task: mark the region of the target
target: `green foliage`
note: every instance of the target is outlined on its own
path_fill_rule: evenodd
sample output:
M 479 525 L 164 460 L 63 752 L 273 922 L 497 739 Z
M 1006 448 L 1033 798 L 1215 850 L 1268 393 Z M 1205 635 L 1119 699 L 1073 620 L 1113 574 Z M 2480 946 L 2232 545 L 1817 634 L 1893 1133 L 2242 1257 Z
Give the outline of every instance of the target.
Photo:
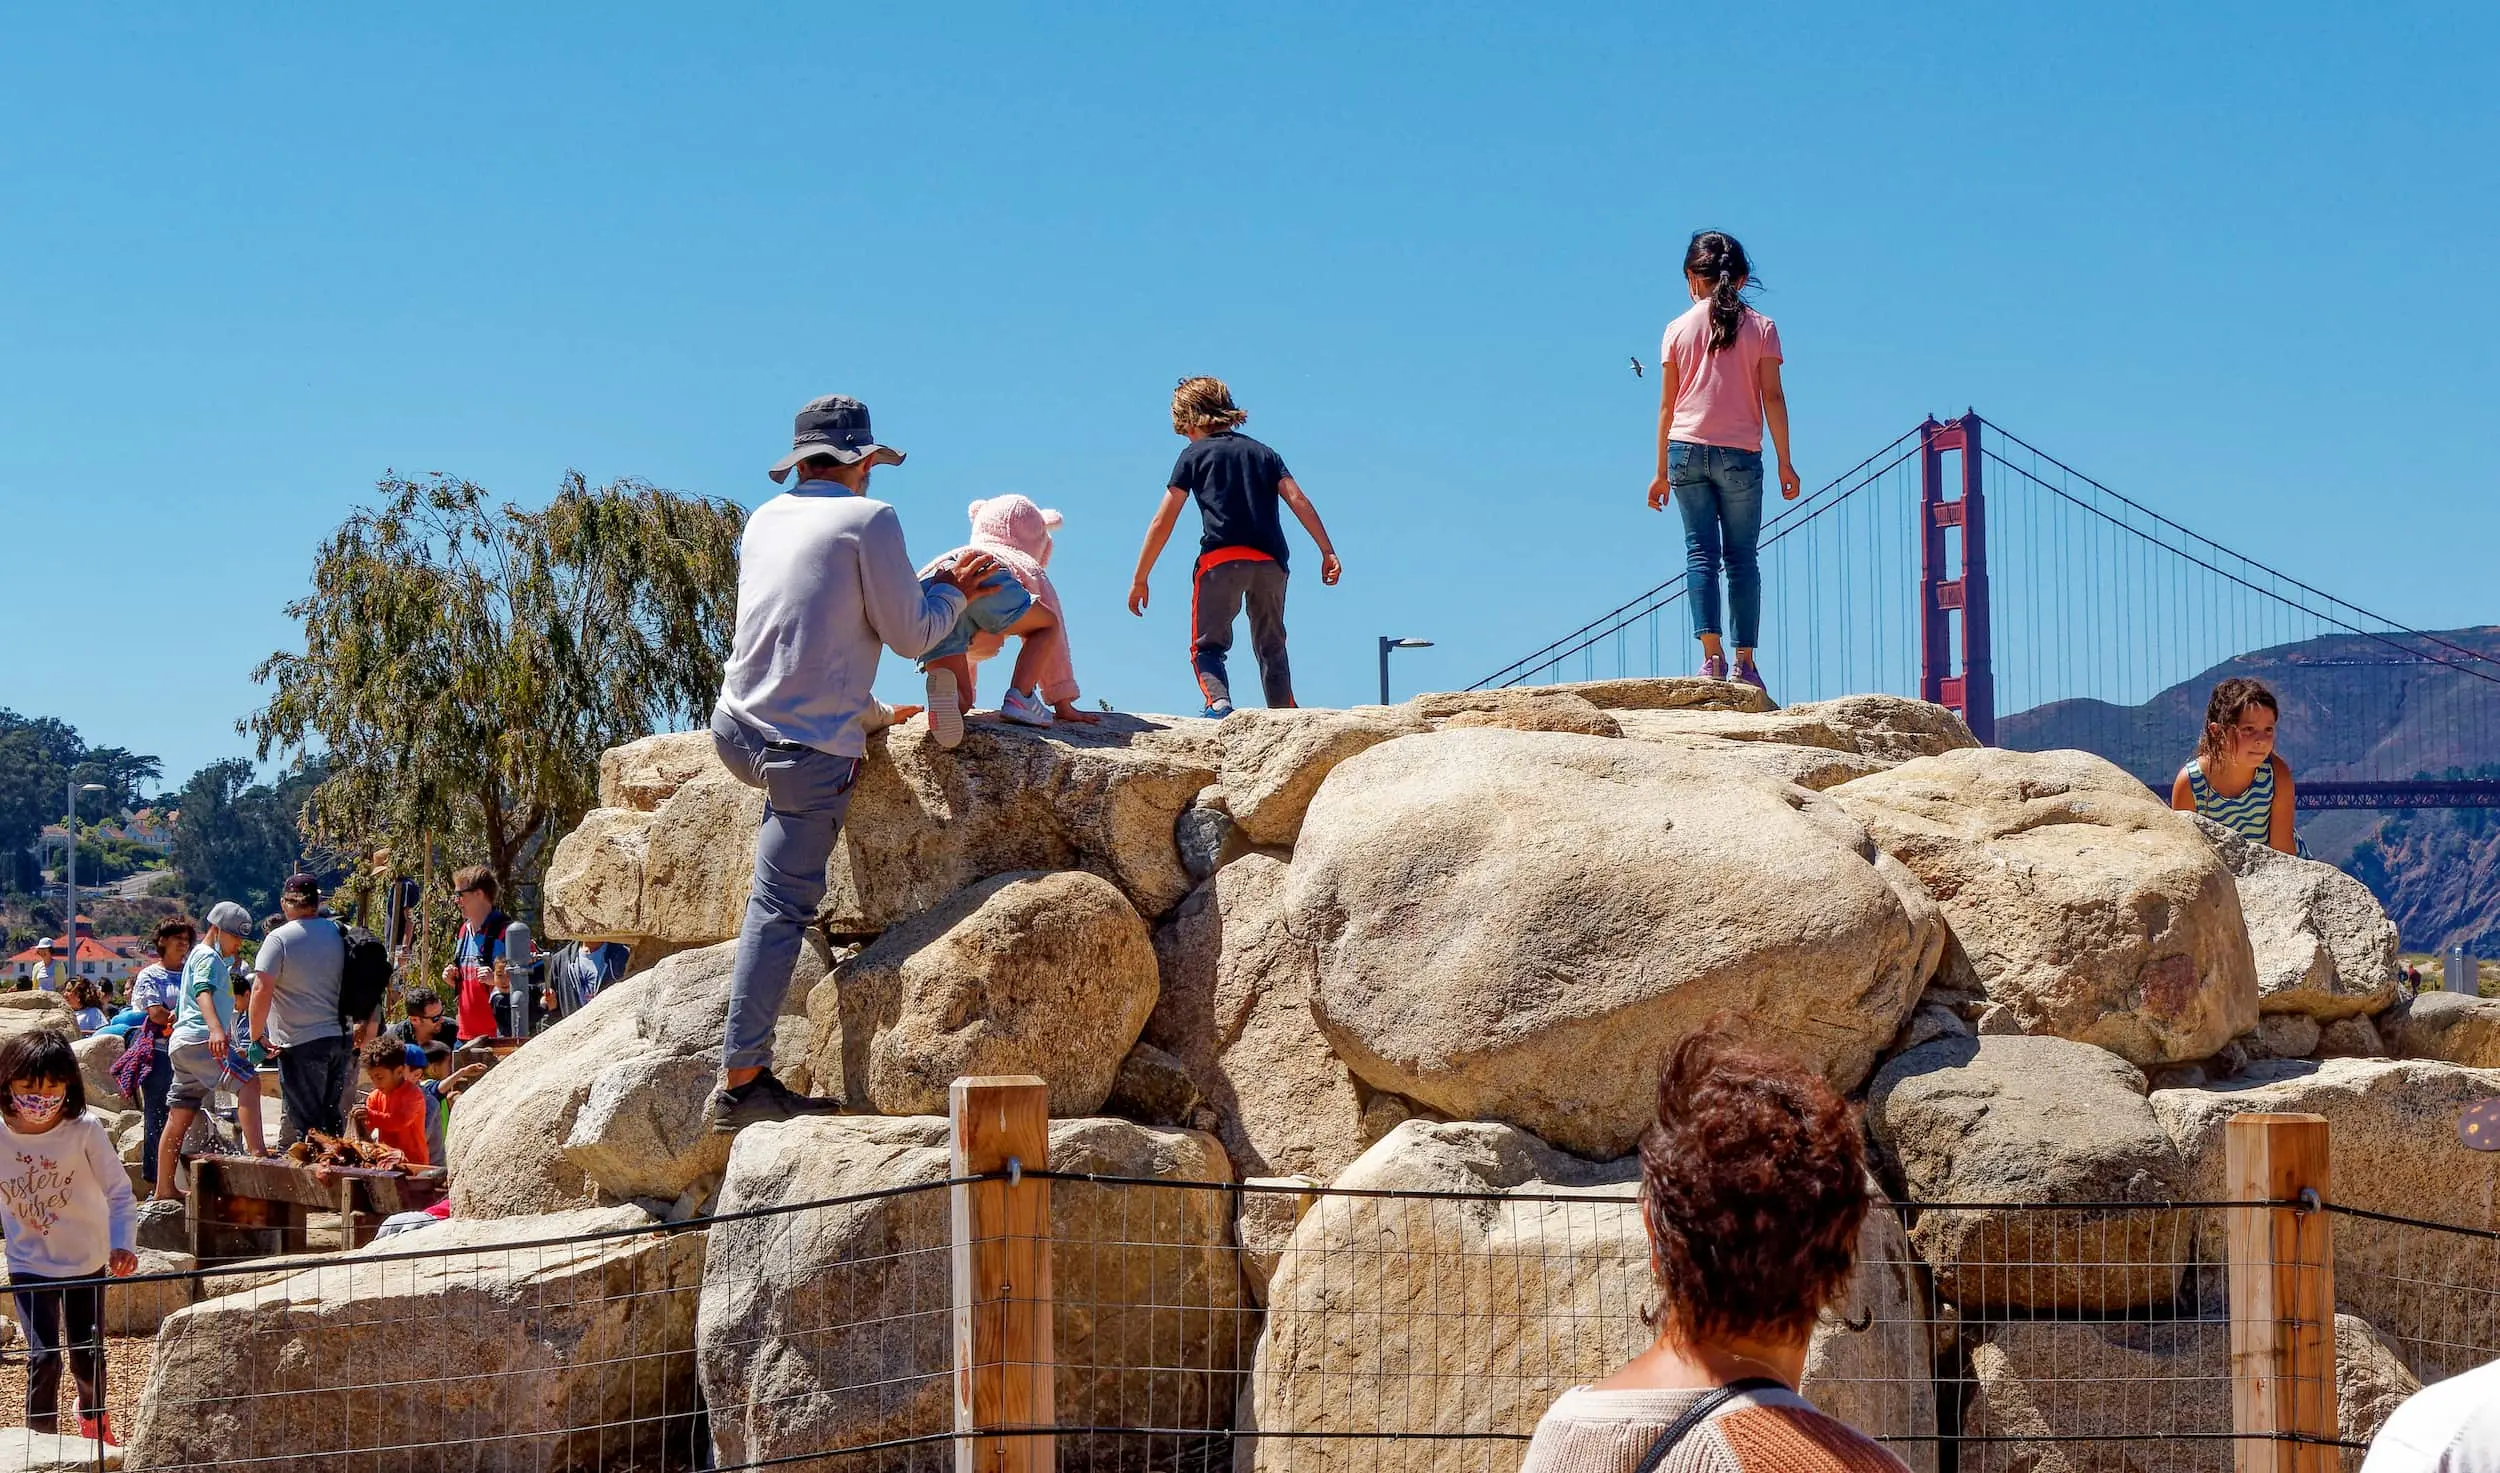
M 45 826 L 62 820 L 70 780 L 104 786 L 105 792 L 79 795 L 78 818 L 91 825 L 138 805 L 140 785 L 161 779 L 161 765 L 156 758 L 134 754 L 122 748 L 90 748 L 73 727 L 54 718 L 27 718 L 0 708 L 0 889 L 29 891 L 42 882 L 34 860 L 27 853 Z
M 302 652 L 273 654 L 254 674 L 275 692 L 246 725 L 264 758 L 277 749 L 322 753 L 327 770 L 305 810 L 311 835 L 351 853 L 391 846 L 400 873 L 416 872 L 431 842 L 449 866 L 481 859 L 503 879 L 507 895 L 536 880 L 552 842 L 593 806 L 599 753 L 662 726 L 699 722 L 716 693 L 735 612 L 736 547 L 744 516 L 735 504 L 624 481 L 594 488 L 572 473 L 544 510 L 492 505 L 485 489 L 457 477 L 383 478 L 377 505 L 355 511 L 320 548 L 312 594 L 287 608 L 303 627 Z
M 257 783 L 252 762 L 232 758 L 201 769 L 181 791 L 171 858 L 183 881 L 185 897 L 198 914 L 220 899 L 237 901 L 258 918 L 276 909 L 277 892 L 290 874 L 306 868 L 335 881 L 343 866 L 308 840 L 298 820 L 325 773 L 316 761 L 272 785 Z

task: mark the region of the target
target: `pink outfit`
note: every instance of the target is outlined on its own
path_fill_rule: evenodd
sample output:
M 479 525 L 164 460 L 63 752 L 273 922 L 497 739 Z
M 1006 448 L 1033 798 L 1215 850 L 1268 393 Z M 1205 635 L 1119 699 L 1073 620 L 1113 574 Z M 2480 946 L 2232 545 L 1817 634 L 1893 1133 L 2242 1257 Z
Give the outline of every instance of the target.
M 1080 691 L 1073 672 L 1061 600 L 1046 570 L 1053 550 L 1052 530 L 1063 522 L 1060 512 L 1041 508 L 1024 496 L 1011 494 L 972 503 L 969 508 L 971 531 L 969 544 L 937 561 L 943 565 L 966 551 L 979 551 L 997 558 L 1018 583 L 1058 621 L 1052 629 L 1025 637 L 1037 660 L 1035 671 L 1040 699 L 1049 705 L 1076 701 Z M 974 635 L 968 656 L 976 663 L 996 656 L 1004 646 L 1004 636 L 983 632 Z
M 1669 438 L 1673 441 L 1758 452 L 1762 444 L 1764 404 L 1758 369 L 1761 363 L 1783 361 L 1776 324 L 1749 308 L 1745 309 L 1734 341 L 1722 351 L 1710 352 L 1710 302 L 1703 298 L 1667 326 L 1662 342 L 1660 363 L 1673 365 L 1678 379 Z

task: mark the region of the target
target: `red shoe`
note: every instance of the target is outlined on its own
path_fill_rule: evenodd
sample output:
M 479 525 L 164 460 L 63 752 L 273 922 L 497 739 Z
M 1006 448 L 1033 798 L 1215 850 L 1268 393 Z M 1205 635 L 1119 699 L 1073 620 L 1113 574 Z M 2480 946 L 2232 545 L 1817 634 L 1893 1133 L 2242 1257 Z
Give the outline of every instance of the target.
M 120 1445 L 111 1433 L 109 1413 L 99 1413 L 92 1416 L 82 1414 L 79 1418 L 80 1437 L 97 1442 L 107 1447 L 119 1447 Z

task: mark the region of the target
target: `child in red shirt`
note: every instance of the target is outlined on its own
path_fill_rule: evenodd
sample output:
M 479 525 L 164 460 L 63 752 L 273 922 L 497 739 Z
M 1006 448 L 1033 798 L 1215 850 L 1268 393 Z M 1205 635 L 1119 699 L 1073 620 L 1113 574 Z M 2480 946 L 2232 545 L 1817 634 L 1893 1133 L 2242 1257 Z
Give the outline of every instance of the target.
M 360 1059 L 371 1092 L 352 1114 L 356 1124 L 376 1141 L 401 1153 L 410 1167 L 424 1167 L 430 1164 L 425 1126 L 427 1104 L 420 1085 L 413 1080 L 406 1059 L 406 1046 L 392 1035 L 374 1038 L 361 1050 Z

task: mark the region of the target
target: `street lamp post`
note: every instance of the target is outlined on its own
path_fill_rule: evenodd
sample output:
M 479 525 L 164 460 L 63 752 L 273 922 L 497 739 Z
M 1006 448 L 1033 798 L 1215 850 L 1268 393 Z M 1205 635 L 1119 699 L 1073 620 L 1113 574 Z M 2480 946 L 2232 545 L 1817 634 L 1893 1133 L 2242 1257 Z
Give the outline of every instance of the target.
M 78 943 L 75 869 L 77 836 L 76 827 L 76 801 L 81 792 L 102 792 L 106 790 L 102 784 L 79 784 L 73 774 L 68 783 L 67 832 L 67 852 L 65 862 L 65 929 L 69 971 L 72 976 L 78 975 Z
M 1382 636 L 1378 638 L 1379 686 L 1379 698 L 1382 705 L 1390 704 L 1389 660 L 1391 651 L 1397 649 L 1411 649 L 1432 647 L 1433 641 L 1419 639 Z

